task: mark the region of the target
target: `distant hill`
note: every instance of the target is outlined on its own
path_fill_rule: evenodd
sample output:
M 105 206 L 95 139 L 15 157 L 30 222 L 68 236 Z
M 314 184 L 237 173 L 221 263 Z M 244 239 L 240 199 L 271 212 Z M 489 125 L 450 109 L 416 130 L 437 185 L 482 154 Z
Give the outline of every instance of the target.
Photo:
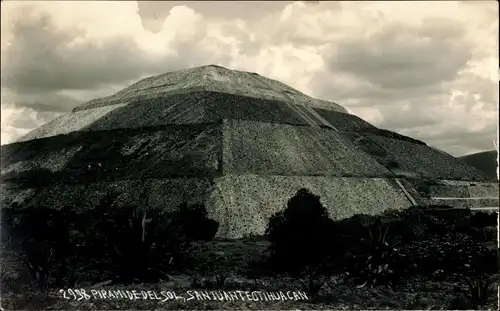
M 489 178 L 497 180 L 497 151 L 493 150 L 491 151 L 481 152 L 460 157 L 459 159 L 463 160 L 468 164 L 486 173 Z

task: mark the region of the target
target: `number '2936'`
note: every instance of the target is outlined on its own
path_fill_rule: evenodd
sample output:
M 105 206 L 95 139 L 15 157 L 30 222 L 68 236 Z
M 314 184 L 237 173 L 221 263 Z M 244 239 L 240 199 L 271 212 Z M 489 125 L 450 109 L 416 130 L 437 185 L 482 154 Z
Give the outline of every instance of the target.
M 63 299 L 71 299 L 79 301 L 84 300 L 88 300 L 92 298 L 92 296 L 88 294 L 85 290 L 86 289 L 60 289 L 59 292 L 61 294 Z

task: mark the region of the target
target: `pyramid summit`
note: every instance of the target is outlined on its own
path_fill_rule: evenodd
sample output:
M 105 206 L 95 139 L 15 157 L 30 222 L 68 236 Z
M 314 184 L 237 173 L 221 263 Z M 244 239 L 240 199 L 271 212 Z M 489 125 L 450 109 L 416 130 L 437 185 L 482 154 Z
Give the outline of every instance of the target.
M 415 139 L 375 127 L 335 103 L 312 98 L 282 83 L 256 74 L 210 65 L 172 72 L 144 79 L 110 96 L 89 101 L 29 133 L 19 141 L 2 147 L 2 205 L 41 205 L 59 207 L 92 208 L 108 193 L 119 193 L 119 203 L 137 203 L 145 197 L 150 207 L 173 208 L 183 201 L 205 204 L 210 216 L 220 222 L 218 237 L 236 238 L 249 234 L 263 234 L 270 216 L 285 206 L 287 200 L 300 188 L 308 188 L 321 197 L 332 218 L 339 219 L 362 213 L 374 214 L 389 208 L 401 209 L 420 204 L 452 204 L 456 206 L 476 208 L 498 206 L 498 184 L 488 179 L 484 173 L 456 158 Z
M 255 73 L 231 70 L 216 65 L 208 65 L 168 73 L 143 79 L 111 96 L 92 100 L 73 109 L 72 114 L 65 115 L 50 122 L 25 136 L 20 140 L 29 140 L 82 130 L 126 128 L 141 126 L 154 126 L 162 124 L 179 124 L 209 122 L 223 118 L 232 119 L 246 119 L 245 114 L 252 120 L 267 122 L 281 121 L 318 126 L 333 126 L 312 108 L 317 108 L 331 112 L 340 112 L 347 113 L 346 109 L 337 104 L 312 98 L 278 81 L 263 77 Z M 93 123 L 107 114 L 115 115 L 112 124 L 108 121 L 105 125 L 100 122 Z M 235 96 L 247 98 L 245 102 L 233 103 Z M 167 98 L 185 98 L 186 101 L 169 102 Z M 275 111 L 277 106 L 283 107 L 282 112 Z M 216 94 L 220 94 L 225 100 L 217 99 Z M 248 104 L 250 99 L 257 99 L 252 104 Z M 116 119 L 118 113 L 122 116 L 120 120 Z M 146 113 L 145 109 L 154 109 Z M 120 114 L 126 111 L 127 116 Z M 121 108 L 127 106 L 125 110 Z
M 130 100 L 157 97 L 159 93 L 170 94 L 199 91 L 212 91 L 266 99 L 273 100 L 289 101 L 292 98 L 310 106 L 315 106 L 342 112 L 347 112 L 344 108 L 336 104 L 314 99 L 278 81 L 263 77 L 256 73 L 232 70 L 222 67 L 214 65 L 208 65 L 168 73 L 143 79 L 110 97 L 93 100 L 75 109 L 74 111 L 84 110 L 89 108 L 100 107 L 130 99 Z

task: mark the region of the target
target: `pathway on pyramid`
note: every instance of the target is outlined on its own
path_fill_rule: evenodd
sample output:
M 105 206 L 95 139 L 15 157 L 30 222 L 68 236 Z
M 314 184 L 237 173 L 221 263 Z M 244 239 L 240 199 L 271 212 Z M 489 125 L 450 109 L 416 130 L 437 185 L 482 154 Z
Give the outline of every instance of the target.
M 119 203 L 136 202 L 143 193 L 152 207 L 173 208 L 183 201 L 205 204 L 210 216 L 220 222 L 218 237 L 236 238 L 251 234 L 262 234 L 271 215 L 285 207 L 286 202 L 299 188 L 307 188 L 320 195 L 332 218 L 339 219 L 361 213 L 374 214 L 389 208 L 401 209 L 416 205 L 435 203 L 477 208 L 498 206 L 498 183 L 487 179 L 482 172 L 443 152 L 415 139 L 375 127 L 335 103 L 312 98 L 282 83 L 256 74 L 209 65 L 164 74 L 144 79 L 110 96 L 92 100 L 34 130 L 14 144 L 2 146 L 2 205 L 33 204 L 58 207 L 92 208 L 106 193 L 120 192 Z M 43 184 L 27 184 L 26 180 L 43 175 Z

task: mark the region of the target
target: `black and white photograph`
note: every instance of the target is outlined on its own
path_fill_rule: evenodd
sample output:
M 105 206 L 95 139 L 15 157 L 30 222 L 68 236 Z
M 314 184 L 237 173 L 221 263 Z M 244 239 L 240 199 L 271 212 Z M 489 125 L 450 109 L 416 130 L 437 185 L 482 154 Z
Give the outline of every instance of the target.
M 500 287 L 498 142 L 499 128 L 499 1 L 21 1 L 1 1 L 1 41 L 0 310 L 494 310 L 499 310 Z

